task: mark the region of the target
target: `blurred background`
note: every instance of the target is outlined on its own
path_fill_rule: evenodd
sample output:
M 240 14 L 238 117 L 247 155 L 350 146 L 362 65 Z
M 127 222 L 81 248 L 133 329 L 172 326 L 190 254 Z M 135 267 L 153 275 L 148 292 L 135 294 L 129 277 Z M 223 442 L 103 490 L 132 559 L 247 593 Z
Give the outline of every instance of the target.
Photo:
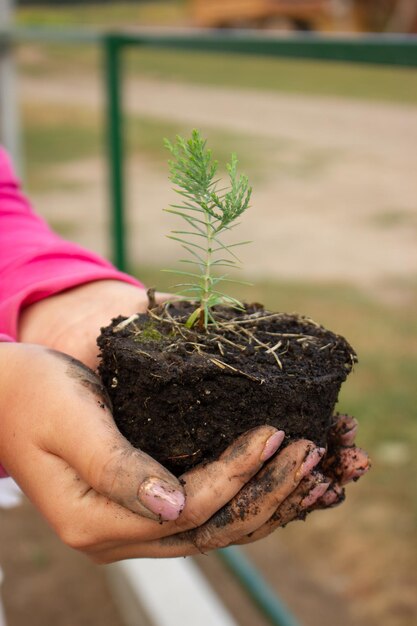
M 234 293 L 242 299 L 263 302 L 270 310 L 302 312 L 348 338 L 359 354 L 359 363 L 342 390 L 338 409 L 360 419 L 359 443 L 372 457 L 373 469 L 361 482 L 347 487 L 347 501 L 338 509 L 317 513 L 244 550 L 303 625 L 412 626 L 417 622 L 417 501 L 415 488 L 417 436 L 415 380 L 417 376 L 417 188 L 417 70 L 409 68 L 224 54 L 135 48 L 124 53 L 124 81 L 129 239 L 128 248 L 133 272 L 147 284 L 167 291 L 173 280 L 159 269 L 176 265 L 180 250 L 164 236 L 177 223 L 161 210 L 173 201 L 162 140 L 200 128 L 221 163 L 235 150 L 254 187 L 253 202 L 240 227 L 238 238 L 254 242 L 242 250 L 243 277 L 255 283 L 253 287 L 238 287 Z M 109 257 L 110 253 L 102 53 L 94 44 L 25 43 L 15 47 L 23 172 L 26 190 L 38 210 L 60 234 Z M 262 32 L 314 31 L 328 35 L 378 33 L 412 34 L 417 32 L 417 3 L 413 0 L 224 0 L 105 2 L 39 2 L 29 0 L 16 3 L 15 25 L 58 29 L 211 28 L 231 30 L 244 27 Z M 0 511 L 1 529 L 0 561 L 6 574 L 3 592 L 11 626 L 122 624 L 102 571 L 60 545 L 28 503 L 18 508 Z M 240 624 L 263 624 L 262 618 L 225 575 L 214 555 L 196 559 Z

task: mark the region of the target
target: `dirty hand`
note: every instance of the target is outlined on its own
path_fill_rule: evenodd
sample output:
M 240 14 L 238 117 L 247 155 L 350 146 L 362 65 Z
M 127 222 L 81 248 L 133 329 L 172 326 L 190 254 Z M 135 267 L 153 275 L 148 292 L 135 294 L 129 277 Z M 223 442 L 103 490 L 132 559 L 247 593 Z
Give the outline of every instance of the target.
M 281 444 L 284 434 L 269 426 L 262 426 L 242 436 L 227 449 L 217 461 L 191 471 L 178 480 L 148 455 L 132 447 L 121 435 L 114 424 L 105 393 L 99 380 L 92 371 L 70 357 L 36 345 L 0 343 L 0 458 L 6 469 L 37 507 L 66 544 L 83 552 L 99 563 L 134 557 L 166 557 L 186 555 L 238 541 L 264 524 L 320 459 L 322 453 L 310 442 L 300 441 L 289 446 L 265 465 Z
M 271 461 L 224 510 L 219 510 L 225 502 L 213 497 L 218 506 L 212 509 L 219 512 L 209 522 L 181 537 L 177 534 L 175 546 L 171 541 L 172 556 L 210 548 L 211 544 L 224 545 L 228 543 L 254 541 L 295 519 L 303 518 L 311 510 L 333 506 L 343 499 L 343 485 L 368 470 L 369 464 L 365 453 L 354 446 L 356 424 L 344 416 L 335 421 L 329 446 L 321 471 L 311 472 L 301 481 L 299 474 L 288 497 L 283 500 L 282 492 L 272 508 L 265 507 L 271 515 L 264 519 L 262 506 L 258 507 L 262 515 L 250 515 L 250 530 L 245 534 L 249 521 L 239 525 L 240 515 L 251 499 L 262 499 L 262 489 L 267 489 L 270 472 L 279 474 L 282 462 L 290 473 L 287 457 L 299 459 L 313 445 L 303 441 L 292 444 Z M 22 341 L 39 343 L 72 355 L 91 367 L 97 366 L 97 350 L 95 340 L 101 326 L 108 324 L 111 318 L 122 312 L 126 316 L 146 310 L 148 302 L 145 290 L 117 281 L 99 281 L 78 287 L 30 306 L 23 313 L 20 324 L 20 337 Z M 209 468 L 218 466 L 212 463 L 203 470 L 192 471 L 187 479 L 187 502 L 195 497 L 194 486 L 203 491 L 210 485 L 211 478 Z M 198 511 L 195 518 L 195 526 L 200 526 L 207 517 Z M 243 472 L 242 485 L 247 482 L 249 474 Z M 115 547 L 112 558 L 122 558 Z M 224 534 L 225 518 L 228 519 L 228 533 Z M 142 548 L 137 546 L 133 555 L 140 555 Z M 166 294 L 160 294 L 156 300 L 164 301 Z M 184 528 L 180 523 L 176 532 L 180 532 Z M 252 514 L 258 505 L 252 504 Z M 230 523 L 235 518 L 233 531 Z M 297 461 L 293 468 L 297 469 Z
M 243 538 L 236 543 L 243 544 L 248 543 L 261 539 L 280 527 L 286 526 L 289 522 L 297 520 L 304 520 L 308 514 L 316 510 L 331 508 L 341 503 L 345 499 L 344 486 L 349 482 L 357 480 L 370 469 L 370 461 L 366 452 L 354 444 L 358 426 L 357 422 L 353 417 L 346 415 L 336 415 L 333 419 L 333 425 L 329 433 L 327 449 L 319 465 L 302 480 L 297 487 L 273 514 L 265 524 L 249 536 Z

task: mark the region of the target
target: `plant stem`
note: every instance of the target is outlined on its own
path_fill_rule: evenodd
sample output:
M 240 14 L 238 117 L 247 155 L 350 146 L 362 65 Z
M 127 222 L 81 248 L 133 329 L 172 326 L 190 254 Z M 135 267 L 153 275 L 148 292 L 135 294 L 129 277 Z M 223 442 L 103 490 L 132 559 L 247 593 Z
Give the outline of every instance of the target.
M 201 330 L 207 326 L 208 318 L 208 312 L 209 308 L 208 303 L 211 291 L 211 285 L 212 281 L 211 274 L 211 263 L 213 246 L 212 246 L 215 230 L 212 225 L 212 218 L 207 212 L 205 217 L 207 240 L 207 245 L 205 267 L 205 272 L 203 278 L 203 290 L 201 298 L 201 310 L 199 322 L 199 326 Z

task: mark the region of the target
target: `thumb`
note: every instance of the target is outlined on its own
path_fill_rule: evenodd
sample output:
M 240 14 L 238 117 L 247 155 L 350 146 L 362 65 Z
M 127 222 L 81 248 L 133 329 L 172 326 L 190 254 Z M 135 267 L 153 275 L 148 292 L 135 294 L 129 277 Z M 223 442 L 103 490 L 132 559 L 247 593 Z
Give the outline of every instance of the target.
M 52 353 L 60 363 L 61 368 L 56 368 L 55 372 L 59 377 L 59 369 L 63 369 L 64 379 L 59 381 L 59 394 L 57 410 L 60 416 L 60 426 L 53 435 L 49 434 L 46 444 L 47 450 L 66 460 L 82 479 L 96 491 L 136 513 L 156 520 L 175 520 L 180 515 L 185 503 L 184 490 L 178 479 L 150 456 L 132 446 L 118 431 L 113 419 L 107 394 L 100 381 L 93 371 L 74 359 L 60 353 Z

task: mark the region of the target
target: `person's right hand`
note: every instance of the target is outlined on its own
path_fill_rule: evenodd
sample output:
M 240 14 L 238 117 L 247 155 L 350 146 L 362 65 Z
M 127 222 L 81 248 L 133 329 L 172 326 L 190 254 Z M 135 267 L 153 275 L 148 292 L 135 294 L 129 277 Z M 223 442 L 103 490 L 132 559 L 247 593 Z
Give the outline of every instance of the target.
M 301 440 L 291 444 L 274 456 L 285 435 L 270 426 L 262 426 L 240 437 L 215 462 L 193 469 L 178 480 L 152 458 L 131 446 L 115 427 L 106 395 L 99 380 L 92 371 L 68 356 L 39 346 L 24 344 L 0 344 L 0 461 L 66 544 L 85 553 L 99 563 L 135 557 L 162 557 L 183 556 L 235 543 L 262 528 L 319 461 L 323 452 L 310 442 Z M 317 493 L 310 497 L 308 504 L 319 497 Z

